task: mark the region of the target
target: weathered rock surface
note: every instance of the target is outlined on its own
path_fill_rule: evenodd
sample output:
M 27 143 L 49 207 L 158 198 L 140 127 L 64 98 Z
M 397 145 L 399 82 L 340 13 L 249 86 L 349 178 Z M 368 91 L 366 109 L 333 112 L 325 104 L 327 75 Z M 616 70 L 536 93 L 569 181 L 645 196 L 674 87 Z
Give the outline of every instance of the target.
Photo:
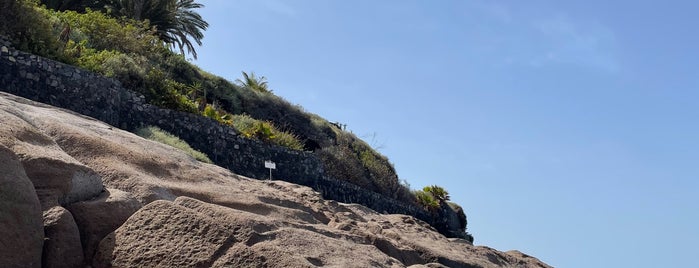
M 92 200 L 84 201 L 71 204 L 67 207 L 73 215 L 79 229 L 85 258 L 91 260 L 94 254 L 95 249 L 101 240 L 120 226 L 134 213 L 142 206 L 131 194 L 115 189 L 107 189 L 101 195 Z
M 5 146 L 0 145 L 0 267 L 40 267 L 44 233 L 43 228 L 41 207 L 32 183 L 28 178 L 17 156 Z M 2 128 L 7 127 L 2 124 Z
M 45 238 L 43 250 L 42 267 L 46 268 L 50 267 L 60 268 L 83 267 L 83 250 L 80 241 L 80 234 L 77 226 L 70 212 L 64 208 L 59 206 L 55 206 L 43 212 Z
M 199 162 L 173 148 L 146 140 L 91 119 L 8 95 L 0 94 L 0 118 L 21 119 L 12 121 L 10 131 L 1 132 L 0 143 L 20 152 L 19 156 L 48 157 L 43 154 L 56 158 L 59 154 L 64 164 L 70 162 L 94 171 L 108 190 L 95 199 L 78 202 L 64 202 L 73 215 L 79 229 L 86 262 L 95 267 L 312 267 L 318 266 L 347 267 L 550 267 L 536 259 L 517 252 L 502 252 L 486 247 L 474 246 L 457 239 L 448 239 L 423 222 L 406 215 L 383 215 L 362 206 L 325 200 L 310 188 L 279 181 L 269 182 L 253 180 L 233 174 L 223 168 Z M 81 189 L 78 183 L 92 184 L 92 180 L 70 180 L 72 189 Z M 67 196 L 74 191 L 54 186 Z M 27 134 L 35 138 L 33 142 L 25 142 Z M 94 191 L 75 191 L 95 196 Z M 24 148 L 32 145 L 32 155 Z
M 0 113 L 0 122 L 4 123 L 0 131 L 0 143 L 10 149 L 18 156 L 27 175 L 33 184 L 44 210 L 59 204 L 63 205 L 91 198 L 99 194 L 103 189 L 102 183 L 98 175 L 88 167 L 82 164 L 66 153 L 59 147 L 53 139 L 45 134 L 48 129 L 38 123 L 55 124 L 63 124 L 60 118 L 51 117 L 55 113 L 49 109 L 29 106 L 9 105 L 2 103 L 3 113 Z

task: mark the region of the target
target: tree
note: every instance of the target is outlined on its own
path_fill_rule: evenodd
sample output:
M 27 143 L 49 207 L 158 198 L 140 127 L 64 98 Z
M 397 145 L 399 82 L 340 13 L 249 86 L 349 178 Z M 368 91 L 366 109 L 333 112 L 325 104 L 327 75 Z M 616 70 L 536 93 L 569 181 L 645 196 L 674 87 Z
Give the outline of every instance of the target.
M 268 83 L 267 85 L 266 77 L 262 76 L 258 77 L 255 76 L 254 72 L 252 72 L 248 75 L 245 71 L 242 72 L 243 80 L 239 79 L 236 79 L 236 83 L 243 87 L 253 90 L 261 92 L 272 92 L 268 88 Z
M 450 197 L 447 191 L 443 188 L 439 186 L 435 185 L 430 185 L 432 186 L 427 186 L 423 188 L 423 191 L 429 193 L 435 198 L 441 202 L 439 203 L 443 203 L 450 200 Z
M 183 55 L 185 47 L 196 60 L 197 54 L 191 41 L 190 38 L 200 46 L 202 45 L 202 40 L 204 37 L 203 32 L 208 28 L 209 24 L 196 12 L 193 10 L 204 7 L 202 4 L 196 3 L 192 0 L 176 0 L 176 4 L 174 10 L 174 27 L 167 29 L 168 30 L 163 29 L 162 39 L 173 46 L 177 45 Z
M 172 48 L 177 47 L 183 55 L 186 49 L 196 60 L 197 54 L 193 42 L 200 46 L 204 37 L 203 32 L 207 29 L 209 25 L 195 10 L 205 6 L 190 0 L 118 0 L 113 2 L 113 10 L 122 15 L 137 20 L 148 20 L 150 25 L 154 27 L 157 37 Z
M 428 192 L 418 190 L 413 192 L 414 195 L 418 203 L 428 210 L 433 210 L 438 208 L 439 204 L 438 200 L 435 199 L 433 195 Z

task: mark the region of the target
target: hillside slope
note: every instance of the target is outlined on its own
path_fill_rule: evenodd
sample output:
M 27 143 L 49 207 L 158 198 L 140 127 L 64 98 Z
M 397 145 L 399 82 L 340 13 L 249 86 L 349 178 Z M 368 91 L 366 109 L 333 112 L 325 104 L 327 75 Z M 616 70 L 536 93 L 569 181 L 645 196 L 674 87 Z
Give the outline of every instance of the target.
M 147 140 L 87 117 L 0 92 L 0 161 L 0 192 L 0 222 L 2 226 L 0 267 L 80 267 L 87 264 L 96 267 L 207 267 L 311 267 L 324 266 L 347 267 L 403 267 L 407 266 L 452 267 L 551 267 L 536 259 L 516 251 L 502 252 L 482 246 L 472 246 L 459 239 L 448 239 L 423 222 L 405 215 L 383 215 L 362 206 L 325 200 L 310 188 L 279 181 L 259 181 L 239 176 L 217 166 L 198 162 L 177 149 Z

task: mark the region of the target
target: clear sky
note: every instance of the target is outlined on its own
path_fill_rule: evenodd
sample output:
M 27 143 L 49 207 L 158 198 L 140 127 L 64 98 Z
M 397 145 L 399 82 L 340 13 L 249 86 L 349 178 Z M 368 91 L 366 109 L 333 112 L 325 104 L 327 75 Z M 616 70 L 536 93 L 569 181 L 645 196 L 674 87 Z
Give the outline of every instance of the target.
M 465 208 L 475 243 L 503 250 L 517 249 L 557 267 L 699 267 L 699 169 L 699 1 L 608 1 L 362 0 L 220 0 L 200 2 L 207 6 L 199 12 L 210 24 L 196 63 L 204 69 L 233 81 L 245 70 L 267 77 L 273 92 L 329 120 L 347 124 L 349 129 L 375 146 L 394 163 L 400 177 L 417 189 L 433 183 L 447 188 L 453 200 Z

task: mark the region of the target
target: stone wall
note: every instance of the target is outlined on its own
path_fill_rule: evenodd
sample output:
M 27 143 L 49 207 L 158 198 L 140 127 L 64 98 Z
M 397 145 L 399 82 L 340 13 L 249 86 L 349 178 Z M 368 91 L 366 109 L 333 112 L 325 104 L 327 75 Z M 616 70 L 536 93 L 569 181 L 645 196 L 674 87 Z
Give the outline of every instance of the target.
M 176 135 L 196 149 L 205 153 L 218 165 L 225 167 L 238 174 L 253 178 L 266 178 L 270 175 L 263 164 L 266 159 L 276 162 L 276 168 L 273 172 L 273 178 L 308 186 L 322 193 L 325 198 L 347 203 L 358 203 L 380 212 L 412 215 L 431 224 L 442 233 L 447 234 L 455 227 L 439 224 L 424 210 L 415 206 L 399 202 L 349 183 L 328 178 L 324 172 L 321 162 L 314 153 L 297 151 L 244 138 L 234 129 L 220 124 L 208 118 L 196 115 L 160 108 L 146 103 L 143 97 L 122 87 L 118 81 L 65 64 L 12 49 L 10 43 L 0 37 L 0 90 L 36 101 L 67 109 L 99 120 L 120 128 L 131 131 L 143 126 L 150 125 L 156 126 Z

